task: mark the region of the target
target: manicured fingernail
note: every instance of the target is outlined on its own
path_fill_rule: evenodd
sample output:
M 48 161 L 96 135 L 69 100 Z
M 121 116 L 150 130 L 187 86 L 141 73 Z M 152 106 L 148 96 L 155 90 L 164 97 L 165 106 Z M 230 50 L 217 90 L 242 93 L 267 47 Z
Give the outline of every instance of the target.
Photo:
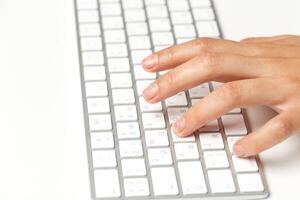
M 157 54 L 153 54 L 145 58 L 142 62 L 142 64 L 145 69 L 149 69 L 152 68 L 156 63 L 157 65 L 158 59 L 158 58 Z
M 240 157 L 244 157 L 245 155 L 245 151 L 243 147 L 240 145 L 238 144 L 233 146 L 233 151 L 236 156 Z
M 185 119 L 182 117 L 181 117 L 177 119 L 173 125 L 172 128 L 175 133 L 179 135 L 182 135 L 180 134 L 181 132 L 185 127 Z
M 151 83 L 143 92 L 143 94 L 144 98 L 149 100 L 156 96 L 158 92 L 158 87 L 156 83 L 154 82 L 155 83 Z

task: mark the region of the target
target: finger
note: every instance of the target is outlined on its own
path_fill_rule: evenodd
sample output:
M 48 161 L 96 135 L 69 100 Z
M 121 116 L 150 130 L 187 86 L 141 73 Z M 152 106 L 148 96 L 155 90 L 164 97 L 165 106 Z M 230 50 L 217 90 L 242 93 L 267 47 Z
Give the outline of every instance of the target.
M 277 104 L 285 98 L 290 95 L 290 90 L 287 90 L 286 85 L 278 87 L 274 91 L 274 81 L 281 81 L 271 78 L 262 78 L 258 79 L 253 79 L 236 81 L 224 84 L 214 91 L 211 94 L 200 100 L 194 105 L 180 118 L 173 124 L 173 128 L 174 132 L 180 136 L 186 136 L 193 133 L 197 129 L 211 121 L 218 118 L 224 114 L 237 107 L 246 107 L 256 105 L 272 105 Z
M 240 157 L 246 157 L 250 156 L 255 155 L 267 149 L 268 149 L 284 140 L 300 128 L 299 123 L 299 115 L 300 117 L 299 109 L 293 109 L 287 110 L 278 115 L 265 124 L 263 127 L 239 140 L 233 145 L 233 150 L 236 155 Z
M 287 45 L 296 46 L 300 46 L 300 38 L 299 36 L 291 35 L 278 35 L 280 36 L 266 37 L 258 37 L 246 38 L 240 41 L 243 43 L 270 43 L 278 45 Z

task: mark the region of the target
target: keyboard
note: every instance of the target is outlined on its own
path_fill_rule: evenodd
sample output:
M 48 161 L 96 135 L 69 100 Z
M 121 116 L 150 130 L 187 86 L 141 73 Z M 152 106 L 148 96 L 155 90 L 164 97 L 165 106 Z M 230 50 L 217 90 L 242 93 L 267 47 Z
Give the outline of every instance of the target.
M 75 6 L 82 91 L 91 192 L 92 199 L 135 199 L 254 199 L 267 197 L 269 193 L 258 156 L 244 159 L 233 156 L 232 149 L 233 143 L 250 132 L 245 109 L 236 108 L 218 119 L 210 122 L 190 136 L 182 138 L 176 136 L 171 129 L 171 124 L 191 106 L 222 84 L 215 82 L 206 83 L 177 94 L 159 103 L 149 104 L 142 98 L 142 92 L 145 87 L 166 72 L 152 73 L 145 72 L 141 66 L 142 59 L 154 52 L 172 45 L 182 43 L 200 37 L 222 38 L 213 3 L 209 0 L 75 0 Z

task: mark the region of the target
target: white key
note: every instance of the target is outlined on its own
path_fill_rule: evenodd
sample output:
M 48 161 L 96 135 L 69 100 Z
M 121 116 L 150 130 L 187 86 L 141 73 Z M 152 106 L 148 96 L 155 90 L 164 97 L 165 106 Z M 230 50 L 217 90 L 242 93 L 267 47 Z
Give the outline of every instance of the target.
M 129 197 L 140 196 L 149 196 L 150 192 L 149 191 L 148 181 L 147 178 L 130 178 L 128 179 L 124 179 L 124 184 L 125 196 Z
M 150 129 L 161 128 L 165 128 L 166 125 L 165 122 L 163 114 L 159 112 L 160 113 L 142 113 L 142 117 L 144 129 Z
M 102 97 L 104 98 L 88 98 L 87 101 L 88 112 L 89 114 L 94 113 L 106 113 L 110 112 L 110 108 L 109 101 L 107 97 Z
M 196 37 L 196 34 L 195 29 L 193 25 L 175 25 L 174 28 L 176 38 L 181 38 L 192 37 Z
M 175 174 L 174 169 L 173 167 L 163 167 L 161 168 L 151 168 L 151 175 L 153 184 L 154 194 L 157 195 L 175 195 L 179 193 L 177 185 L 177 182 Z
M 166 99 L 165 100 L 166 105 L 167 107 L 176 106 L 187 106 L 187 100 L 185 92 L 181 92 L 179 93 L 178 93 L 175 95 Z
M 134 105 L 124 105 L 120 106 L 114 106 L 115 116 L 117 122 L 122 121 L 133 121 L 137 120 L 137 115 L 136 106 Z
M 200 144 L 201 142 L 201 147 L 203 150 L 214 149 L 224 149 L 224 145 L 221 133 L 201 133 L 200 135 L 199 133 Z
M 147 147 L 156 147 L 165 146 L 169 146 L 169 144 L 168 135 L 166 130 L 152 130 L 150 131 L 145 131 L 145 135 L 146 143 Z
M 191 98 L 199 98 L 207 96 L 210 92 L 208 84 L 202 84 L 193 88 L 189 89 L 189 94 Z
M 172 165 L 173 162 L 170 149 L 168 148 L 155 148 L 151 149 L 148 149 L 148 157 L 150 166 L 155 166 L 168 165 Z
M 149 22 L 150 30 L 153 32 L 158 31 L 156 32 L 161 31 L 170 31 L 171 29 L 171 27 L 170 22 L 168 18 L 158 18 L 156 19 L 150 19 Z
M 151 47 L 150 40 L 149 36 L 133 36 L 129 37 L 129 39 L 130 49 L 134 50 L 143 49 L 150 49 Z
M 197 7 L 210 7 L 211 5 L 211 4 L 210 0 L 190 0 L 191 4 L 191 6 L 192 8 Z
M 194 21 L 192 21 L 191 13 L 189 12 L 172 12 L 171 15 L 172 22 L 174 25 L 179 24 L 190 24 Z
M 167 111 L 169 119 L 169 123 L 172 124 L 176 121 L 176 119 L 180 117 L 186 112 L 187 108 L 188 107 L 182 107 L 178 108 L 168 108 Z
M 93 23 L 91 24 L 80 24 L 79 28 L 80 30 L 80 36 L 83 37 L 95 36 L 99 36 L 101 35 L 100 26 L 98 23 Z
M 133 104 L 135 101 L 134 93 L 133 89 L 114 89 L 112 90 L 113 104 Z
M 94 168 L 103 167 L 115 167 L 117 166 L 116 159 L 115 150 L 97 150 L 92 152 L 93 166 Z
M 108 4 L 100 4 L 100 8 L 101 16 L 116 16 L 121 15 L 121 8 L 119 3 L 112 3 Z
M 196 24 L 196 25 L 198 32 L 199 37 L 219 37 L 220 35 L 216 21 L 198 21 Z
M 98 50 L 102 50 L 102 41 L 100 37 L 82 37 L 81 40 L 81 50 L 83 51 Z
M 105 80 L 106 78 L 105 68 L 102 66 L 96 67 L 92 66 L 94 67 L 84 67 L 84 77 L 85 81 L 88 81 Z
M 110 114 L 103 114 L 101 115 L 89 115 L 89 123 L 90 131 L 97 131 L 106 130 L 110 130 L 112 129 L 112 125 L 111 118 Z
M 235 108 L 230 111 L 227 113 L 230 114 L 241 113 L 241 108 Z
M 235 142 L 242 138 L 242 136 L 235 136 L 231 137 L 227 137 L 228 147 L 229 145 L 230 152 L 233 152 L 233 146 Z
M 212 193 L 231 193 L 236 191 L 232 176 L 231 171 L 228 169 L 224 169 L 226 170 L 210 170 L 208 171 L 208 175 Z
M 156 73 L 152 73 L 145 71 L 141 65 L 134 65 L 134 69 L 135 77 L 136 80 L 153 79 L 157 78 L 156 77 Z
M 131 9 L 135 8 L 139 9 L 143 8 L 143 0 L 122 0 L 123 4 L 123 9 Z
M 99 0 L 100 3 L 117 3 L 121 0 Z
M 121 16 L 113 16 L 109 17 L 102 17 L 103 29 L 122 29 L 124 27 L 123 22 L 123 20 Z
M 86 91 L 86 95 L 87 97 L 100 96 L 106 96 L 108 95 L 107 88 L 107 83 L 105 82 L 87 82 L 85 83 Z
M 143 158 L 138 158 L 140 159 L 123 159 L 121 160 L 122 170 L 123 176 L 145 176 L 146 174 L 146 170 L 145 163 Z
M 145 0 L 145 3 L 147 6 L 152 5 L 161 5 L 165 4 L 165 0 Z
M 187 42 L 188 42 L 195 39 L 195 37 L 190 37 L 188 38 L 177 38 L 176 41 L 177 44 L 181 44 Z
M 245 174 L 239 174 L 238 173 L 237 178 L 239 185 L 241 193 L 242 192 L 257 192 L 264 191 L 264 187 L 262 182 L 261 177 L 258 173 L 248 174 L 249 173 Z
M 124 13 L 125 18 L 126 22 L 142 22 L 146 20 L 145 11 L 142 9 L 127 9 L 129 10 L 125 10 Z
M 108 64 L 109 72 L 129 72 L 130 68 L 129 62 L 128 58 L 112 58 L 108 59 Z
M 215 168 L 228 168 L 229 166 L 229 164 L 226 153 L 225 151 L 205 151 L 204 154 L 204 158 L 206 166 L 206 168 L 210 169 Z
M 171 131 L 173 142 L 194 142 L 195 140 L 195 136 L 193 134 L 185 137 L 180 137 L 175 134 L 171 128 Z
M 194 11 L 193 12 L 194 18 L 196 21 L 205 20 L 214 20 L 215 18 L 212 8 L 196 8 L 192 10 Z
M 143 156 L 143 152 L 142 145 L 140 140 L 127 140 L 125 141 L 119 141 L 119 146 L 120 154 L 121 158 L 128 157 L 138 157 Z
M 151 34 L 153 35 L 152 36 L 153 44 L 156 45 L 160 46 L 161 45 L 173 45 L 174 43 L 173 36 L 171 32 L 155 32 Z
M 139 101 L 141 110 L 141 112 L 149 112 L 162 111 L 162 106 L 161 102 L 156 102 L 158 103 L 151 104 L 147 102 L 146 101 L 143 97 L 139 97 Z
M 137 92 L 139 96 L 142 96 L 143 94 L 143 90 L 154 81 L 152 80 L 138 80 L 137 82 L 136 80 Z
M 131 74 L 129 73 L 111 73 L 110 76 L 111 88 L 131 88 L 132 86 L 132 81 Z
M 128 54 L 127 49 L 127 48 L 126 44 L 106 44 L 106 49 L 107 57 L 111 58 L 112 57 L 127 57 Z
M 79 0 L 81 1 L 77 1 L 77 8 L 78 10 L 83 9 L 97 9 L 97 1 L 95 0 L 87 0 L 89 1 L 85 0 Z
M 214 90 L 218 88 L 224 84 L 225 83 L 213 81 L 212 83 Z
M 187 162 L 179 162 L 178 165 L 178 169 L 182 187 L 183 193 L 184 194 L 200 194 L 207 193 L 207 190 L 205 181 L 202 169 L 201 162 L 197 161 L 191 161 Z
M 84 66 L 89 65 L 102 65 L 104 64 L 104 60 L 103 53 L 102 51 L 92 51 L 90 52 L 82 52 L 82 58 L 83 64 Z
M 234 166 L 236 172 L 254 172 L 258 171 L 258 168 L 257 163 L 254 157 L 246 158 L 240 158 L 234 155 L 233 154 L 232 159 Z
M 121 197 L 120 196 L 120 189 L 119 182 L 118 171 L 115 169 L 105 169 L 101 170 L 95 170 L 94 172 L 95 190 L 97 199 L 98 198 Z
M 144 58 L 152 53 L 152 51 L 150 50 L 134 50 L 132 51 L 131 52 L 132 60 L 133 64 L 140 64 Z
M 165 5 L 160 5 L 158 6 L 148 6 L 147 9 L 148 18 L 167 18 L 168 16 L 168 14 L 167 9 Z
M 104 31 L 105 41 L 107 43 L 121 43 L 125 42 L 125 35 L 124 30 L 106 30 Z
M 219 131 L 220 129 L 218 122 L 218 120 L 214 120 L 209 122 L 198 130 L 201 132 L 214 131 Z
M 127 24 L 126 22 L 127 33 L 129 36 L 136 35 L 146 35 L 148 34 L 148 30 L 147 23 L 143 22 L 128 22 Z
M 78 12 L 78 18 L 79 23 L 94 23 L 99 22 L 99 18 L 98 11 L 96 10 L 81 10 L 79 11 Z
M 189 8 L 188 1 L 186 0 L 168 0 L 168 5 L 169 9 L 171 12 L 176 11 L 185 11 L 189 10 Z
M 154 50 L 155 52 L 159 51 L 163 49 L 165 49 L 171 46 L 167 45 L 161 45 L 159 46 L 154 46 Z M 170 70 L 163 70 L 165 71 L 160 71 L 159 74 L 162 75 L 162 74 L 167 72 L 168 71 Z
M 199 158 L 198 148 L 197 147 L 196 143 L 175 143 L 174 146 L 175 151 L 177 160 L 197 159 Z
M 117 123 L 117 129 L 118 139 L 136 138 L 140 138 L 140 131 L 139 126 L 137 122 L 127 122 L 125 123 Z
M 111 132 L 94 132 L 90 134 L 91 138 L 91 145 L 92 149 L 112 148 L 114 148 L 114 144 L 113 133 Z
M 224 115 L 222 116 L 222 120 L 224 127 L 226 136 L 227 135 L 246 135 L 247 133 L 247 128 L 246 128 L 244 119 L 242 115 Z

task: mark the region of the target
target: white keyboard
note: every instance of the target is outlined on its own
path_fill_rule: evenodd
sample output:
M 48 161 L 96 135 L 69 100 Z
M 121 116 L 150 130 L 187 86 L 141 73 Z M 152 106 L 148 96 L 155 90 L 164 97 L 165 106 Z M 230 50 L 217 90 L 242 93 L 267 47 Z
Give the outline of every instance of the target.
M 244 159 L 238 158 L 231 153 L 232 145 L 240 138 L 246 135 L 249 131 L 244 109 L 235 109 L 220 118 L 209 123 L 200 129 L 191 136 L 183 138 L 178 137 L 169 129 L 172 123 L 199 99 L 209 94 L 220 83 L 207 83 L 178 94 L 163 101 L 155 104 L 149 104 L 142 98 L 142 92 L 145 87 L 163 73 L 149 73 L 144 71 L 140 64 L 142 59 L 153 52 L 169 46 L 204 36 L 213 37 L 221 37 L 212 2 L 207 0 L 75 0 L 75 8 L 77 23 L 79 50 L 81 66 L 81 76 L 89 167 L 91 187 L 91 195 L 93 199 L 237 199 L 253 199 L 266 197 L 269 195 L 259 159 L 255 157 Z

